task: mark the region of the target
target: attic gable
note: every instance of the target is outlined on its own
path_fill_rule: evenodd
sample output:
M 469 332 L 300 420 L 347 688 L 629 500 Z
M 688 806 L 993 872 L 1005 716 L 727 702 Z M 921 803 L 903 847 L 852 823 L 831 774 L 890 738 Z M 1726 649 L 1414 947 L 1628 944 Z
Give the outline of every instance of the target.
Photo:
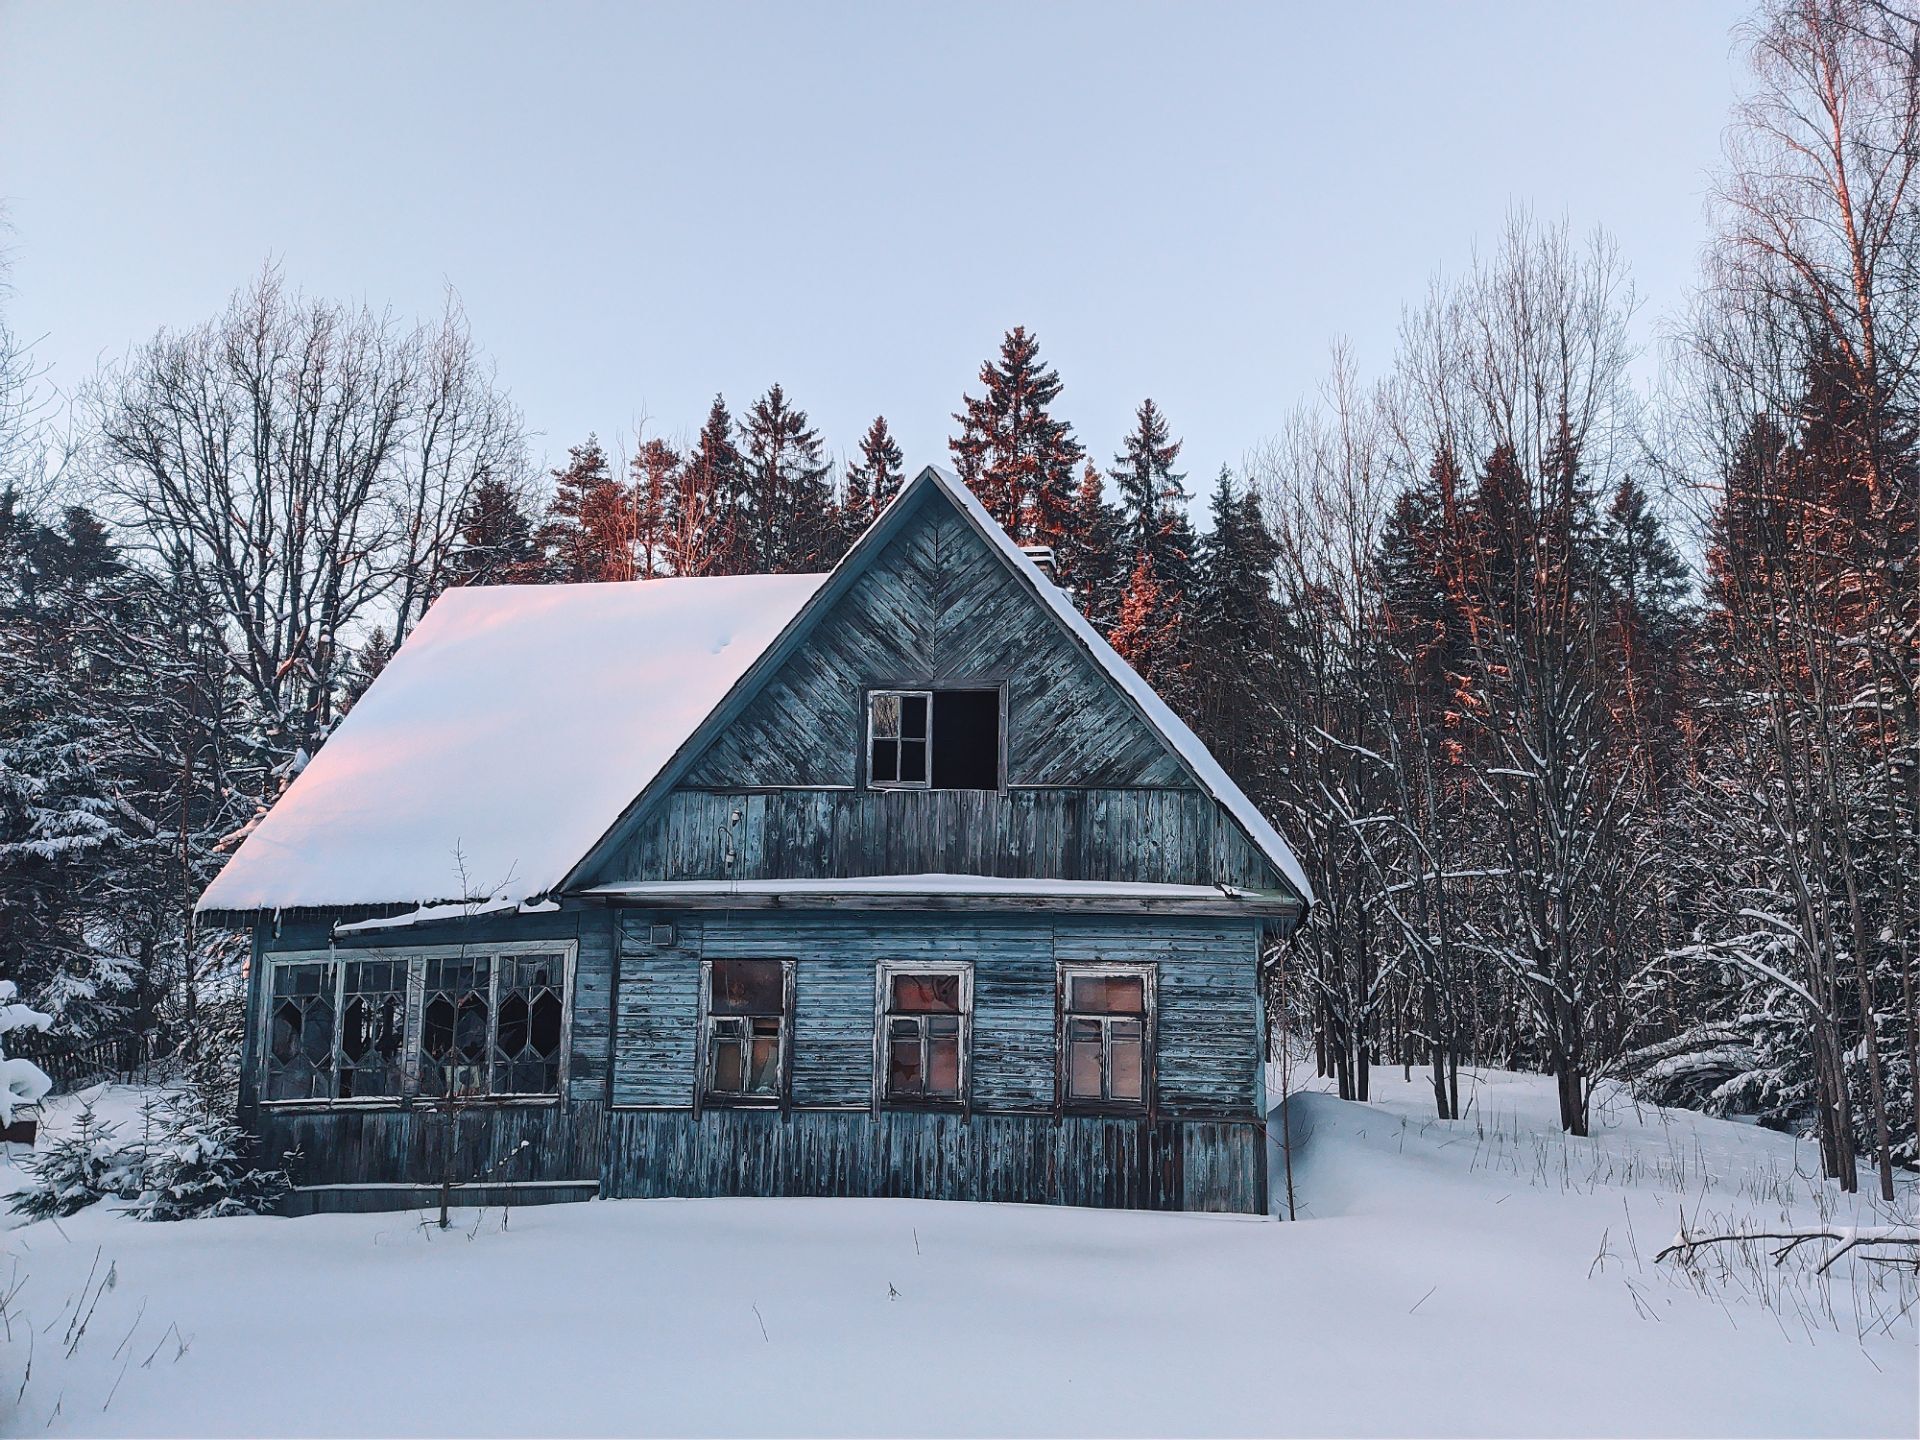
M 1011 786 L 1191 787 L 1193 782 L 1178 757 L 1043 608 L 1027 585 L 938 487 L 926 487 L 890 541 L 874 555 L 851 586 L 815 617 L 807 638 L 693 762 L 681 783 L 704 788 L 850 786 L 861 784 L 865 687 L 894 685 L 996 685 L 1008 681 L 1007 780 Z
M 820 757 L 807 755 L 804 770 L 794 766 L 812 740 L 743 746 L 741 736 L 768 741 L 809 727 L 777 722 L 781 715 L 818 713 L 820 744 L 839 744 L 838 779 L 797 781 L 819 795 L 855 791 L 862 759 L 862 704 L 812 646 L 813 630 L 865 585 L 865 600 L 851 609 L 838 643 L 858 664 L 975 664 L 1010 624 L 1028 641 L 1015 656 L 1021 687 L 1058 700 L 1030 735 L 1053 733 L 1051 746 L 1034 745 L 1009 768 L 1009 798 L 1118 786 L 1138 795 L 1198 793 L 1218 807 L 1221 829 L 1215 855 L 1239 852 L 1309 906 L 1312 886 L 1284 839 L 1186 726 L 1017 547 L 955 476 L 928 466 L 909 483 L 724 700 L 566 878 L 566 888 L 592 884 L 670 794 L 696 792 L 695 770 L 730 789 L 769 788 L 745 776 L 822 773 Z M 922 672 L 914 676 L 877 674 L 868 684 L 994 682 L 994 676 Z M 1057 686 L 1090 673 L 1096 677 L 1082 708 Z M 1073 775 L 1069 781 L 1035 778 L 1049 773 Z M 778 679 L 782 688 L 762 703 L 769 686 Z M 1069 733 L 1077 718 L 1095 723 Z M 1137 778 L 1105 781 L 1103 773 Z

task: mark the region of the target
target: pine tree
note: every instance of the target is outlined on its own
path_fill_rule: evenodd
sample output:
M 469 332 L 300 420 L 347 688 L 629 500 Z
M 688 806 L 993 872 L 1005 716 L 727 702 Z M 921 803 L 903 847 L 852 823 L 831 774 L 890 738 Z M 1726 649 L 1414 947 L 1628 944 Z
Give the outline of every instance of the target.
M 479 482 L 468 497 L 459 518 L 459 537 L 447 567 L 449 585 L 487 585 L 530 582 L 544 578 L 534 535 L 534 522 L 518 491 L 509 483 L 491 476 Z
M 1039 361 L 1037 337 L 1018 326 L 1004 336 L 998 361 L 987 362 L 979 374 L 985 392 L 981 397 L 963 396 L 963 411 L 953 415 L 963 429 L 949 442 L 959 475 L 1016 542 L 1061 546 L 1073 519 L 1076 470 L 1084 452 L 1067 423 L 1049 412 L 1062 387 L 1057 373 Z
M 805 412 L 789 404 L 780 385 L 775 383 L 749 410 L 742 429 L 745 464 L 745 515 L 749 566 L 762 573 L 802 573 L 828 565 L 838 558 L 841 528 L 829 478 L 831 471 L 820 437 Z
M 734 441 L 734 424 L 723 397 L 716 395 L 693 447 L 676 476 L 667 525 L 672 574 L 684 576 L 743 574 L 751 569 L 744 494 L 746 465 Z
M 861 441 L 859 461 L 846 466 L 844 508 L 848 539 L 856 538 L 897 494 L 905 482 L 904 457 L 883 416 L 874 420 Z
M 1185 518 L 1185 476 L 1173 471 L 1182 443 L 1173 439 L 1165 416 L 1150 397 L 1137 408 L 1135 425 L 1109 473 L 1118 488 L 1124 519 L 1123 541 L 1129 553 L 1151 555 L 1157 573 L 1165 580 L 1177 567 L 1191 562 L 1192 546 L 1176 561 L 1171 554 L 1173 525 Z
M 630 462 L 630 484 L 635 513 L 635 547 L 640 578 L 654 578 L 668 573 L 671 547 L 671 508 L 681 456 L 662 439 L 650 438 L 642 444 Z
M 1118 653 L 1176 710 L 1185 713 L 1189 700 L 1186 671 L 1187 646 L 1181 611 L 1155 577 L 1151 557 L 1143 553 L 1138 557 L 1121 600 L 1118 620 L 1108 639 Z
M 563 584 L 635 579 L 637 567 L 634 544 L 637 528 L 632 493 L 612 476 L 606 456 L 595 437 L 590 436 L 584 444 L 570 448 L 568 465 L 552 472 L 555 490 L 537 538 L 552 580 Z
M 1164 416 L 1150 398 L 1137 407 L 1135 426 L 1109 473 L 1121 493 L 1121 554 L 1137 562 L 1144 557 L 1153 582 L 1156 631 L 1171 651 L 1153 663 L 1173 687 L 1190 665 L 1185 611 L 1195 582 L 1195 563 L 1198 547 L 1187 512 L 1184 475 L 1172 471 L 1182 445 L 1172 437 Z M 1129 595 L 1137 583 L 1130 579 Z
M 1209 503 L 1210 529 L 1201 541 L 1189 616 L 1192 634 L 1191 661 L 1187 682 L 1191 721 L 1209 747 L 1250 793 L 1260 793 L 1273 760 L 1268 742 L 1274 730 L 1267 718 L 1277 689 L 1278 668 L 1272 647 L 1282 625 L 1273 587 L 1277 547 L 1254 491 L 1236 492 L 1231 472 L 1223 465 Z
M 1128 572 L 1123 568 L 1120 535 L 1122 519 L 1119 508 L 1106 499 L 1103 477 L 1098 467 L 1090 460 L 1084 462 L 1071 523 L 1056 550 L 1057 579 L 1072 595 L 1077 606 L 1102 634 L 1110 632 L 1116 623 Z

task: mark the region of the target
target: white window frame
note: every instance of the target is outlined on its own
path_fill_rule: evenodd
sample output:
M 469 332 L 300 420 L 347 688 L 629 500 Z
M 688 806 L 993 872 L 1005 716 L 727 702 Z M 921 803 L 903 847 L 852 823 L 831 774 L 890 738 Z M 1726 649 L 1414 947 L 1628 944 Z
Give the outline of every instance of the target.
M 695 1052 L 695 1114 L 704 1108 L 777 1109 L 785 1113 L 791 1106 L 797 997 L 797 959 L 789 956 L 749 954 L 703 957 L 700 966 Z M 749 961 L 779 964 L 782 968 L 782 1009 L 778 1071 L 779 1080 L 776 1095 L 766 1096 L 714 1091 L 710 1084 L 712 1021 L 723 1017 L 714 1016 L 711 1009 L 713 969 L 716 962 Z
M 876 965 L 873 1104 L 875 1111 L 885 1109 L 966 1111 L 971 1108 L 972 1048 L 974 1024 L 974 966 L 971 960 L 916 959 L 912 960 L 882 960 Z M 898 975 L 958 975 L 960 982 L 958 1099 L 954 1100 L 925 1096 L 893 1097 L 888 1090 L 892 978 Z
M 264 953 L 254 1033 L 257 1037 L 256 1076 L 258 1104 L 269 1109 L 394 1109 L 420 1101 L 431 1104 L 441 1097 L 420 1093 L 427 960 L 432 959 L 471 959 L 534 954 L 559 954 L 562 958 L 560 984 L 562 1008 L 557 1084 L 554 1092 L 490 1092 L 470 1097 L 469 1103 L 530 1106 L 560 1103 L 570 1077 L 574 984 L 578 944 L 573 938 L 450 945 L 331 948 Z M 340 1097 L 338 1093 L 345 998 L 346 964 L 353 961 L 392 961 L 406 964 L 406 1002 L 401 1052 L 401 1089 L 398 1095 Z M 275 971 L 284 966 L 318 964 L 333 966 L 333 1095 L 302 1098 L 268 1099 L 272 1060 L 271 1047 Z M 490 1084 L 498 1028 L 500 966 L 489 964 L 488 1076 Z
M 864 761 L 865 778 L 869 789 L 926 791 L 932 789 L 934 712 L 934 690 L 927 688 L 874 687 L 866 692 L 866 745 Z M 876 739 L 891 739 L 897 746 L 900 742 L 899 737 L 878 737 L 874 730 L 874 702 L 878 697 L 923 698 L 926 706 L 926 729 L 923 742 L 925 751 L 923 778 L 919 781 L 875 779 L 873 775 L 873 756 Z
M 1157 964 L 1148 962 L 1063 961 L 1057 963 L 1056 990 L 1056 1110 L 1066 1114 L 1150 1115 L 1154 1111 L 1157 1076 Z M 1142 1094 L 1141 1100 L 1088 1099 L 1071 1095 L 1070 1076 L 1071 1059 L 1070 1028 L 1076 1013 L 1071 1009 L 1071 983 L 1074 978 L 1139 978 L 1143 980 L 1143 1017 Z M 1087 1012 L 1079 1018 L 1103 1020 L 1103 1089 L 1106 1053 L 1111 1049 L 1106 1033 L 1113 1016 Z

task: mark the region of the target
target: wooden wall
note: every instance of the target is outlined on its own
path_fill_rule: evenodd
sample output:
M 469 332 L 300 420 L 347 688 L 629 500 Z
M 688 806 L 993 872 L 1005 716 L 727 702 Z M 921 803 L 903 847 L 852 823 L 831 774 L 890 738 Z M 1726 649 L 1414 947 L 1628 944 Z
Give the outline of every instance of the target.
M 691 1106 L 699 960 L 724 957 L 796 957 L 793 1098 L 795 1106 L 867 1106 L 872 1096 L 875 975 L 880 960 L 954 957 L 974 964 L 972 1102 L 980 1110 L 1050 1112 L 1055 1100 L 1056 961 L 1154 961 L 1158 968 L 1157 1110 L 1168 1118 L 1255 1120 L 1260 1046 L 1255 923 L 1231 920 L 739 912 L 679 916 L 672 948 L 653 948 L 644 914 L 628 920 L 621 929 L 611 1100 L 615 1106 Z
M 570 938 L 579 940 L 571 1069 L 566 1093 L 554 1103 L 473 1107 L 453 1122 L 427 1108 L 259 1108 L 251 1118 L 269 1158 L 296 1150 L 297 1209 L 379 1209 L 428 1204 L 451 1145 L 458 1177 L 515 1187 L 464 1191 L 465 1203 L 627 1196 L 747 1194 L 886 1195 L 1256 1212 L 1265 1206 L 1257 1076 L 1260 1039 L 1254 922 L 1176 918 L 738 913 L 677 916 L 673 946 L 652 946 L 649 913 L 583 909 L 343 937 L 336 949 Z M 1152 1118 L 1055 1116 L 1055 965 L 1060 960 L 1153 960 L 1158 976 L 1156 1109 Z M 970 1115 L 872 1112 L 874 988 L 878 960 L 945 956 L 973 961 L 975 988 Z M 793 1108 L 789 1114 L 712 1109 L 692 1114 L 699 963 L 702 956 L 795 956 Z M 263 950 L 325 949 L 326 927 L 315 921 L 259 936 Z
M 592 882 L 731 878 L 811 878 L 931 872 L 1286 887 L 1238 826 L 1202 790 L 1120 690 L 938 492 L 928 491 L 902 529 L 786 659 L 691 762 L 676 789 L 633 818 Z M 1005 786 L 1001 791 L 877 792 L 864 787 L 864 694 L 872 686 L 968 683 L 1006 685 Z
M 768 1111 L 615 1111 L 609 1116 L 607 1159 L 600 1193 L 609 1197 L 764 1195 L 928 1198 L 1148 1209 L 1265 1213 L 1263 1131 L 1255 1123 L 1154 1121 L 1100 1117 L 1045 1117 L 891 1112 L 796 1112 L 785 1117 Z
M 1009 679 L 1008 779 L 1015 784 L 1102 786 L 1185 784 L 1185 770 L 1115 687 L 942 496 L 929 491 L 903 529 L 814 628 L 802 648 L 785 663 L 697 761 L 684 780 L 694 786 L 852 785 L 861 782 L 862 686 L 933 680 L 994 684 Z

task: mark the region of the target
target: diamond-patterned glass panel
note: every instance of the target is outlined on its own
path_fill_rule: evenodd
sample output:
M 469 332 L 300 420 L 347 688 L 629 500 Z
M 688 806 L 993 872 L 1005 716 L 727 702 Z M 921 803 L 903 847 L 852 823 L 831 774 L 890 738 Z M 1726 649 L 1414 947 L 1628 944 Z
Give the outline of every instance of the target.
M 334 1002 L 335 966 L 329 962 L 274 965 L 271 970 L 270 1023 L 267 1051 L 265 1098 L 269 1100 L 299 1100 L 332 1097 L 334 1086 Z
M 486 1061 L 492 1004 L 493 960 L 491 956 L 430 957 L 427 961 L 422 1028 L 420 1090 L 424 1095 L 485 1094 L 489 1090 Z
M 405 1027 L 407 962 L 403 960 L 345 960 L 344 993 L 341 1017 L 339 1092 L 342 1097 L 392 1096 L 401 1093 L 401 1060 Z

